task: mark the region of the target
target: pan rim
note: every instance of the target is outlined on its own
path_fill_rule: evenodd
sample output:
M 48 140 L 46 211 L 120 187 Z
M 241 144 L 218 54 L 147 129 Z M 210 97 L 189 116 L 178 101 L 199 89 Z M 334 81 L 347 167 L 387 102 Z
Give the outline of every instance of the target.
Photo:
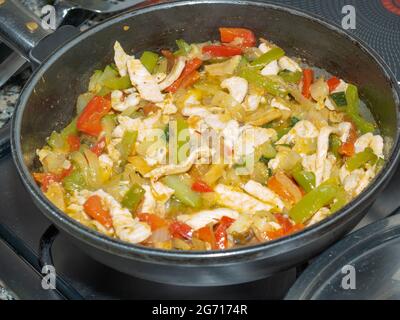
M 139 255 L 147 260 L 151 257 L 169 259 L 177 261 L 190 259 L 198 261 L 207 258 L 221 258 L 225 259 L 269 252 L 269 256 L 279 255 L 283 252 L 293 251 L 313 240 L 313 236 L 319 233 L 323 234 L 331 226 L 351 216 L 354 208 L 362 206 L 371 196 L 385 185 L 396 167 L 400 158 L 400 118 L 399 114 L 400 106 L 400 89 L 392 71 L 378 54 L 361 40 L 322 18 L 291 7 L 259 2 L 247 1 L 211 0 L 192 0 L 167 3 L 130 11 L 108 19 L 102 23 L 78 35 L 58 50 L 37 69 L 22 91 L 11 125 L 11 143 L 12 155 L 19 174 L 30 195 L 40 204 L 42 213 L 60 228 L 78 239 L 98 248 L 118 255 L 131 257 Z M 128 19 L 140 14 L 183 6 L 199 5 L 216 4 L 242 6 L 251 5 L 281 11 L 307 19 L 317 23 L 322 27 L 327 28 L 355 43 L 378 65 L 386 79 L 390 81 L 396 106 L 397 122 L 397 130 L 390 156 L 384 167 L 369 186 L 358 196 L 338 212 L 316 224 L 292 235 L 275 240 L 251 246 L 220 251 L 192 251 L 162 250 L 128 243 L 107 236 L 84 226 L 67 215 L 50 203 L 33 180 L 29 171 L 23 159 L 21 143 L 21 128 L 22 118 L 27 102 L 40 78 L 54 62 L 60 58 L 63 54 L 84 39 L 112 25 Z M 280 250 L 284 245 L 289 245 L 287 250 Z M 218 263 L 217 259 L 207 261 Z

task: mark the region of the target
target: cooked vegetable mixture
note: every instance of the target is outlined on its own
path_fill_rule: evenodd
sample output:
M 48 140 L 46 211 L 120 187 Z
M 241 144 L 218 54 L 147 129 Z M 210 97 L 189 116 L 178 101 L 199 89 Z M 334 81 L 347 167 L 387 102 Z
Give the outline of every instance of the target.
M 257 40 L 252 31 L 244 28 L 220 28 L 221 40 L 190 44 L 182 40 L 176 40 L 177 50 L 145 51 L 139 56 L 130 55 L 116 41 L 114 62 L 92 75 L 87 91 L 77 98 L 77 115 L 67 127 L 51 134 L 43 148 L 36 151 L 42 168 L 33 175 L 50 201 L 72 218 L 99 232 L 126 242 L 164 249 L 195 250 L 218 250 L 270 241 L 297 232 L 330 216 L 363 191 L 380 169 L 384 160 L 383 150 L 384 142 L 371 118 L 364 118 L 357 87 L 325 72 L 308 66 L 299 59 L 288 57 L 283 49 L 264 39 Z

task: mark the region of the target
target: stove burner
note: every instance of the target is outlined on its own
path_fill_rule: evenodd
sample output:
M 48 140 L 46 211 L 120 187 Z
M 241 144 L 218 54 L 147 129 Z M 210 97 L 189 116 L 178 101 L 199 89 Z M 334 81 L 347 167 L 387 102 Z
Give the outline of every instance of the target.
M 356 9 L 357 22 L 356 29 L 347 30 L 349 33 L 357 36 L 378 52 L 385 61 L 391 68 L 398 80 L 400 79 L 400 57 L 398 53 L 400 50 L 400 25 L 399 21 L 400 13 L 400 0 L 334 0 L 329 1 L 313 0 L 271 0 L 277 4 L 287 4 L 318 15 L 324 17 L 340 26 L 341 26 L 343 16 L 340 12 L 345 5 L 353 5 Z
M 395 14 L 400 16 L 400 0 L 381 0 L 381 2 L 386 9 Z

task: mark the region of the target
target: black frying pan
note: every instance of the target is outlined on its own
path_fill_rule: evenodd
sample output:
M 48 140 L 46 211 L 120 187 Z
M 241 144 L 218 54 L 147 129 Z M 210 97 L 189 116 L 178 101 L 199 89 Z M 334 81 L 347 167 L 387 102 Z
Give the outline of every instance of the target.
M 337 240 L 357 224 L 393 174 L 399 159 L 399 102 L 400 90 L 396 80 L 386 64 L 370 49 L 339 29 L 319 19 L 294 10 L 269 4 L 243 1 L 191 1 L 165 4 L 129 12 L 104 22 L 90 30 L 75 36 L 43 62 L 37 69 L 24 89 L 12 123 L 12 153 L 20 176 L 36 204 L 47 217 L 78 246 L 94 258 L 111 267 L 129 274 L 150 280 L 181 285 L 217 285 L 239 283 L 260 279 L 308 260 Z M 317 66 L 339 75 L 348 81 L 357 84 L 364 99 L 369 105 L 385 138 L 388 152 L 385 167 L 372 184 L 360 195 L 339 212 L 318 224 L 299 233 L 285 238 L 251 247 L 214 252 L 188 252 L 166 251 L 128 244 L 102 235 L 81 225 L 61 212 L 46 199 L 32 178 L 30 172 L 35 169 L 35 150 L 43 145 L 46 137 L 54 130 L 60 129 L 70 121 L 74 114 L 76 97 L 85 90 L 92 71 L 112 62 L 113 44 L 116 39 L 137 55 L 145 49 L 156 49 L 173 45 L 176 38 L 183 38 L 190 42 L 218 39 L 218 26 L 241 26 L 253 29 L 258 36 L 264 36 L 282 46 L 289 55 L 301 56 Z M 4 26 L 4 11 L 0 6 L 0 23 Z M 16 41 L 15 37 L 9 33 L 9 41 Z M 16 12 L 8 12 L 9 17 L 14 17 Z M 124 31 L 124 26 L 129 26 L 129 31 Z M 21 48 L 32 53 L 31 48 Z

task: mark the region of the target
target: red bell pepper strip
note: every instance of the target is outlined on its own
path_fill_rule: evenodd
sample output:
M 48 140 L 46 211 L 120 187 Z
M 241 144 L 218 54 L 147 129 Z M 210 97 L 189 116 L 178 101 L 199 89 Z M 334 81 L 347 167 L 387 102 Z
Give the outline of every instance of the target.
M 219 29 L 221 37 L 221 42 L 226 43 L 230 43 L 234 41 L 238 38 L 242 40 L 241 47 L 245 48 L 250 47 L 254 47 L 256 44 L 256 38 L 254 34 L 251 30 L 243 28 L 223 28 L 225 27 L 219 28 Z
M 281 225 L 282 229 L 286 232 L 287 232 L 292 229 L 293 225 L 292 224 L 288 218 L 280 214 L 276 214 L 275 217 L 280 225 Z
M 278 171 L 274 176 L 269 179 L 267 184 L 269 188 L 285 200 L 293 204 L 298 202 L 303 197 L 303 193 L 296 183 L 291 179 L 282 171 Z
M 206 193 L 213 192 L 213 189 L 204 182 L 202 181 L 197 181 L 193 183 L 191 189 L 194 191 L 202 193 Z
M 286 236 L 301 230 L 304 229 L 304 225 L 299 223 L 300 224 L 295 224 L 293 225 L 288 218 L 284 217 L 283 215 L 277 214 L 275 216 L 281 226 L 281 228 L 277 230 L 269 231 L 267 233 L 268 239 L 272 240 Z
M 194 71 L 194 72 L 185 77 L 182 82 L 180 88 L 182 88 L 184 89 L 189 87 L 200 79 L 200 74 L 198 71 Z
M 328 80 L 327 79 L 328 88 L 329 86 L 329 91 L 330 93 L 336 89 L 339 85 L 340 83 L 340 79 L 337 78 L 337 77 L 333 77 Z
M 155 214 L 143 213 L 136 214 L 136 215 L 140 221 L 145 222 L 150 225 L 152 231 L 156 230 L 163 227 L 167 226 L 167 221 Z
M 80 149 L 80 138 L 76 135 L 70 135 L 67 137 L 67 141 L 69 146 L 70 152 L 77 151 Z
M 161 49 L 161 53 L 165 58 L 170 59 L 174 61 L 175 61 L 175 57 L 172 51 L 171 51 L 167 49 L 163 49 L 162 51 Z
M 50 173 L 33 173 L 33 176 L 36 182 L 40 183 L 42 191 L 45 192 L 47 192 L 49 185 L 55 182 L 59 182 L 59 179 L 57 175 Z
M 194 71 L 198 70 L 201 66 L 203 62 L 201 59 L 195 58 L 186 63 L 184 70 L 182 73 L 183 78 L 184 77 L 189 74 L 190 74 Z
M 72 173 L 73 169 L 73 168 L 72 164 L 68 169 L 63 169 L 63 171 L 58 175 L 59 181 L 61 181 Z
M 212 249 L 216 249 L 216 244 L 215 237 L 213 229 L 209 226 L 205 226 L 197 231 L 197 235 L 199 239 L 210 244 Z
M 172 51 L 168 50 L 161 50 L 161 54 L 166 58 L 168 63 L 167 62 L 167 67 L 168 71 L 172 69 L 175 63 L 175 56 Z
M 48 190 L 49 185 L 55 182 L 60 182 L 66 177 L 71 174 L 73 168 L 70 166 L 71 167 L 67 169 L 63 169 L 61 173 L 60 174 L 46 173 L 33 173 L 33 176 L 36 182 L 40 183 L 42 191 L 45 192 Z
M 303 84 L 302 93 L 304 97 L 308 99 L 311 97 L 310 88 L 314 80 L 314 74 L 313 70 L 309 69 L 304 69 L 303 72 Z
M 83 206 L 85 213 L 89 215 L 92 218 L 96 220 L 106 227 L 107 228 L 111 228 L 112 226 L 112 219 L 110 214 L 109 211 L 104 209 L 102 205 L 102 201 L 101 197 L 97 195 L 92 195 L 94 196 L 89 197 Z
M 77 121 L 77 126 L 78 130 L 92 136 L 97 136 L 101 133 L 102 129 L 101 119 L 111 110 L 111 101 L 100 96 L 95 96 L 88 104 L 83 111 L 79 117 Z
M 237 47 L 228 46 L 222 45 L 207 45 L 202 48 L 202 52 L 205 54 L 209 54 L 213 57 L 230 57 L 243 54 L 242 53 L 242 49 Z
M 172 236 L 172 237 L 177 238 L 187 239 L 191 239 L 193 234 L 193 229 L 188 225 L 182 222 L 176 221 L 177 222 L 173 222 L 169 227 L 169 230 Z
M 235 220 L 225 216 L 223 217 L 222 217 L 215 231 L 215 235 L 216 247 L 218 249 L 226 249 L 228 245 L 228 239 L 226 230 L 230 227 Z
M 348 157 L 352 157 L 355 153 L 355 143 L 357 139 L 357 134 L 356 129 L 354 124 L 352 123 L 348 138 L 347 138 L 346 142 L 342 143 L 343 144 L 339 147 L 338 152 L 342 155 Z
M 100 156 L 103 152 L 106 146 L 106 139 L 107 138 L 103 137 L 93 145 L 90 149 L 92 152 L 98 156 Z
M 301 230 L 304 229 L 304 225 L 300 224 L 295 224 L 290 230 L 286 231 L 282 228 L 277 230 L 269 231 L 267 233 L 269 240 L 272 240 L 280 238 L 291 234 Z
M 168 92 L 175 93 L 181 86 L 182 88 L 182 83 L 185 82 L 185 78 L 187 78 L 200 68 L 203 62 L 201 59 L 196 58 L 187 62 L 183 71 L 180 77 L 170 86 L 165 90 Z

